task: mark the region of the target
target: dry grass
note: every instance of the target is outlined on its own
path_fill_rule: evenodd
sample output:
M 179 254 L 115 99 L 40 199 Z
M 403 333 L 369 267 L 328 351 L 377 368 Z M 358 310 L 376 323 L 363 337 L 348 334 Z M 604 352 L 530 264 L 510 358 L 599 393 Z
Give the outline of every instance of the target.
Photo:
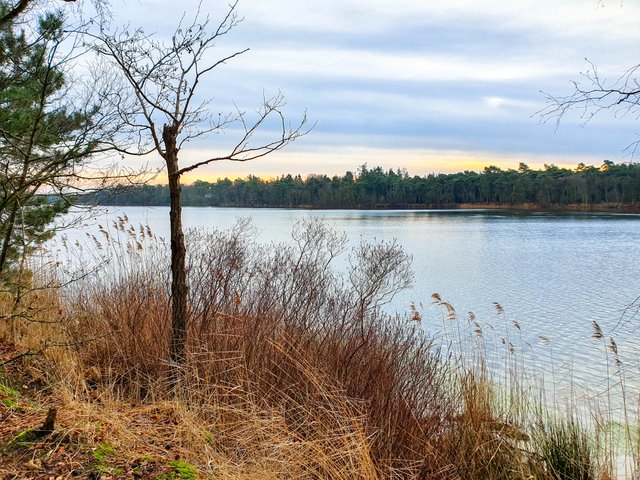
M 321 223 L 310 221 L 298 225 L 292 245 L 256 246 L 250 226 L 244 221 L 228 232 L 190 233 L 190 314 L 188 356 L 181 393 L 169 396 L 167 385 L 170 315 L 165 246 L 146 227 L 133 228 L 122 218 L 100 240 L 93 238 L 95 249 L 111 259 L 100 275 L 87 276 L 65 288 L 22 293 L 18 307 L 11 304 L 9 295 L 0 304 L 7 319 L 2 325 L 5 341 L 40 354 L 11 363 L 37 385 L 35 396 L 41 404 L 58 406 L 58 427 L 40 457 L 59 455 L 60 445 L 79 454 L 73 471 L 94 472 L 101 467 L 114 476 L 138 468 L 155 475 L 177 458 L 194 465 L 202 477 L 227 479 L 272 478 L 558 479 L 561 465 L 552 459 L 568 459 L 564 465 L 589 465 L 587 478 L 596 478 L 598 461 L 578 423 L 550 423 L 543 413 L 532 417 L 527 398 L 520 392 L 504 393 L 494 385 L 481 364 L 472 368 L 453 359 L 447 362 L 423 330 L 416 312 L 409 318 L 385 315 L 379 307 L 411 281 L 410 260 L 395 244 L 361 244 L 344 260 L 345 239 Z M 43 408 L 31 407 L 19 411 L 12 407 L 4 411 L 12 426 L 0 431 L 4 443 L 42 416 Z M 103 466 L 92 453 L 106 444 L 115 452 Z M 334 263 L 343 262 L 344 276 L 338 274 Z

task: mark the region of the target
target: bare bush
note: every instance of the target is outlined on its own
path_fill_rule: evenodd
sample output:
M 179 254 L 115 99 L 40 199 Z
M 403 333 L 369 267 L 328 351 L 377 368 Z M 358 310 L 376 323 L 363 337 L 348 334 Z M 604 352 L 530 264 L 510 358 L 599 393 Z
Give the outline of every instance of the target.
M 391 242 L 370 243 L 362 241 L 359 246 L 353 249 L 350 265 L 349 278 L 352 290 L 356 295 L 358 313 L 361 317 L 369 310 L 380 306 L 391 301 L 398 292 L 412 285 L 413 279 L 413 273 L 411 269 L 412 258 L 405 253 L 400 245 L 395 240 Z

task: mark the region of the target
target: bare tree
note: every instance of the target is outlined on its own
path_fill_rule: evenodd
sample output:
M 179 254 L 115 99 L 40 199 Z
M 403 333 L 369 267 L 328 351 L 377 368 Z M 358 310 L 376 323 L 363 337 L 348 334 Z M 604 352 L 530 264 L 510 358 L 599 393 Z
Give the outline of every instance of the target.
M 587 60 L 589 68 L 586 72 L 581 73 L 581 80 L 572 82 L 573 91 L 569 95 L 557 96 L 545 93 L 547 105 L 540 113 L 543 120 L 555 120 L 557 125 L 570 112 L 576 111 L 584 125 L 588 123 L 593 117 L 605 110 L 611 112 L 617 117 L 631 115 L 640 118 L 640 63 L 630 68 L 614 80 L 608 80 L 600 74 L 596 65 Z M 640 140 L 636 140 L 626 148 L 633 157 L 640 144 Z
M 170 196 L 172 336 L 169 352 L 173 370 L 172 381 L 176 380 L 180 367 L 185 361 L 186 330 L 188 322 L 188 292 L 185 259 L 186 254 L 181 213 L 181 176 L 202 166 L 224 160 L 244 162 L 263 157 L 282 148 L 306 133 L 306 115 L 294 125 L 287 124 L 282 109 L 285 103 L 282 94 L 264 99 L 254 117 L 239 109 L 225 115 L 213 115 L 209 107 L 210 99 L 198 99 L 197 92 L 205 77 L 228 61 L 248 51 L 240 50 L 217 60 L 209 60 L 209 53 L 216 41 L 230 32 L 239 22 L 235 2 L 230 5 L 226 15 L 218 25 L 212 28 L 210 18 L 198 9 L 192 21 L 186 25 L 184 15 L 170 41 L 163 41 L 144 33 L 141 29 L 131 32 L 125 29 L 111 34 L 103 32 L 95 37 L 94 51 L 109 60 L 120 72 L 134 99 L 133 103 L 127 101 L 126 95 L 103 99 L 120 107 L 122 123 L 139 132 L 139 141 L 136 146 L 124 153 L 143 154 L 157 152 L 166 164 Z M 186 141 L 215 132 L 219 132 L 232 125 L 240 125 L 242 133 L 226 154 L 203 159 L 186 166 L 180 165 L 179 154 Z M 274 137 L 266 142 L 255 140 L 259 133 L 264 133 L 275 124 L 278 130 Z
M 581 75 L 582 81 L 572 81 L 573 92 L 565 96 L 556 96 L 545 93 L 547 101 L 547 106 L 539 112 L 543 120 L 555 119 L 557 125 L 570 111 L 577 111 L 584 124 L 588 123 L 593 117 L 604 111 L 612 112 L 616 117 L 631 115 L 636 119 L 640 119 L 640 64 L 633 65 L 611 82 L 600 74 L 596 65 L 587 59 L 589 69 Z M 640 296 L 626 307 L 620 319 L 621 322 L 629 312 L 633 312 L 630 318 L 634 318 L 640 308 Z M 640 138 L 629 144 L 625 149 L 633 159 L 640 144 Z M 605 159 L 604 166 L 609 167 L 612 163 Z M 604 2 L 598 0 L 598 6 L 604 6 Z

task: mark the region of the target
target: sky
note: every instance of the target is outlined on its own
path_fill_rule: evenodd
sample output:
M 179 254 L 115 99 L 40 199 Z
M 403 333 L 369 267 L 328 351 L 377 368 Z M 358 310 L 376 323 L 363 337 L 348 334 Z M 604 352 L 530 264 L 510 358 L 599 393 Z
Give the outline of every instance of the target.
M 391 169 L 404 168 L 412 175 L 482 169 L 487 164 L 516 169 L 521 161 L 534 168 L 549 164 L 574 167 L 579 163 L 599 165 L 606 159 L 616 162 L 634 161 L 624 149 L 638 138 L 640 122 L 636 115 L 604 111 L 585 125 L 578 113 L 564 117 L 558 126 L 553 120 L 543 122 L 538 112 L 545 107 L 545 92 L 556 96 L 571 94 L 573 80 L 579 81 L 593 62 L 603 77 L 614 80 L 640 60 L 639 2 L 627 0 L 517 0 L 508 1 L 444 0 L 240 0 L 236 9 L 243 20 L 230 34 L 220 39 L 212 54 L 221 56 L 246 48 L 251 50 L 215 70 L 201 86 L 201 96 L 212 99 L 211 108 L 223 110 L 233 104 L 250 111 L 259 105 L 263 97 L 283 92 L 287 101 L 286 116 L 294 124 L 305 112 L 315 128 L 283 151 L 250 163 L 218 163 L 196 171 L 184 181 L 247 176 L 275 177 L 284 174 L 343 174 L 364 164 Z M 112 0 L 113 25 L 127 23 L 166 38 L 172 33 L 185 10 L 188 18 L 198 4 L 191 0 Z M 233 129 L 222 135 L 215 135 L 187 144 L 180 153 L 183 165 L 223 152 L 235 133 Z M 204 0 L 201 9 L 211 15 L 213 23 L 227 12 L 228 1 Z

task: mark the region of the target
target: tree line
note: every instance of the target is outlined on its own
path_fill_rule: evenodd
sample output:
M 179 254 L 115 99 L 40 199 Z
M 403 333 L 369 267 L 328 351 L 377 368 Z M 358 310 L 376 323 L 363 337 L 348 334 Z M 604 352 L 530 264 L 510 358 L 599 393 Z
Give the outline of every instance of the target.
M 545 165 L 543 169 L 532 169 L 522 162 L 517 169 L 503 169 L 489 165 L 482 172 L 468 171 L 450 174 L 430 174 L 426 176 L 412 176 L 405 170 L 385 170 L 381 167 L 369 168 L 365 163 L 355 173 L 348 171 L 342 176 L 310 175 L 305 178 L 299 175 L 283 175 L 276 179 L 264 180 L 254 176 L 233 180 L 226 178 L 211 182 L 198 180 L 189 185 L 184 185 L 182 193 L 183 204 L 187 206 L 317 208 L 396 208 L 457 206 L 463 204 L 520 206 L 527 205 L 545 208 L 576 206 L 587 208 L 599 205 L 636 209 L 640 208 L 640 163 L 616 163 L 606 160 L 598 167 L 579 164 L 576 169 L 563 168 L 553 165 Z M 167 185 L 147 185 L 103 191 L 84 197 L 81 201 L 109 205 L 165 206 L 169 204 L 169 190 Z

